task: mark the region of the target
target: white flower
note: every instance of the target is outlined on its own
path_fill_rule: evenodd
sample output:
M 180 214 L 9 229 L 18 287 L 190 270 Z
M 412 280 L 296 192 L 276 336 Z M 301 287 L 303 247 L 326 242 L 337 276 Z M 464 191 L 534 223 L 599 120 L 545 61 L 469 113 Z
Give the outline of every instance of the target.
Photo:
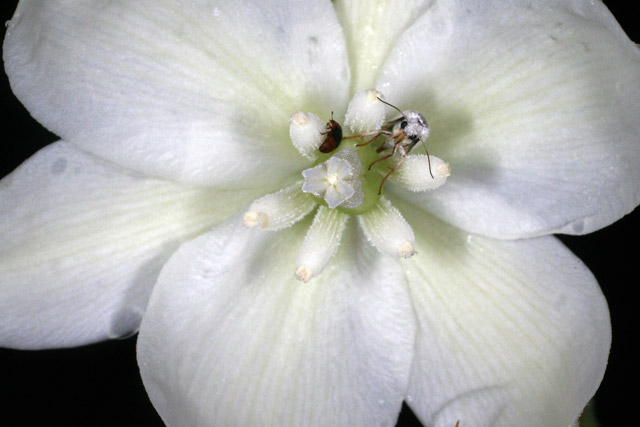
M 566 426 L 576 419 L 602 379 L 610 343 L 609 317 L 605 301 L 588 269 L 550 234 L 582 234 L 604 227 L 632 210 L 640 201 L 640 53 L 600 2 L 446 1 L 331 2 L 325 1 L 22 1 L 8 27 L 4 48 L 5 66 L 14 91 L 34 117 L 63 139 L 35 154 L 0 184 L 0 343 L 7 347 L 36 349 L 80 345 L 130 333 L 139 327 L 138 356 L 144 385 L 163 420 L 169 425 L 393 425 L 403 399 L 428 426 Z M 357 148 L 358 138 L 344 140 L 339 150 L 321 156 L 313 151 L 320 127 L 315 119 L 301 146 L 290 129 L 289 117 L 298 111 L 342 121 L 353 95 L 373 88 L 401 110 L 417 110 L 429 121 L 428 157 L 415 149 L 379 192 L 381 176 L 401 158 L 375 164 L 379 142 Z M 398 114 L 373 102 L 348 118 L 354 132 L 376 132 L 382 110 L 392 119 Z M 432 171 L 438 188 L 424 175 Z M 362 191 L 362 204 L 350 199 Z

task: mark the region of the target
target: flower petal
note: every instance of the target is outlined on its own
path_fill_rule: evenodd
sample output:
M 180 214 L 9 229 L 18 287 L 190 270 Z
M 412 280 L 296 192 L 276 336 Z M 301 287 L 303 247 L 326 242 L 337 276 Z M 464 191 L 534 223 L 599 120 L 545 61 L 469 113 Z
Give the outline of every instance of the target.
M 137 330 L 152 287 L 164 263 L 181 242 L 221 221 L 250 200 L 253 195 L 239 192 L 225 193 L 145 178 L 81 152 L 67 142 L 58 142 L 41 150 L 15 171 L 0 182 L 0 268 L 0 346 L 19 348 L 36 348 L 74 346 L 129 334 Z
M 640 50 L 626 36 L 600 1 L 528 2 L 499 0 L 478 2 L 458 1 L 437 3 L 404 34 L 388 57 L 377 85 L 389 101 L 403 108 L 416 108 L 425 114 L 433 131 L 427 143 L 429 152 L 451 163 L 451 176 L 445 186 L 430 194 L 401 193 L 438 217 L 467 231 L 500 238 L 526 237 L 557 232 L 576 234 L 587 233 L 607 225 L 629 212 L 640 202 Z
M 267 426 L 348 426 L 394 425 L 404 396 L 413 347 L 414 319 L 403 273 L 398 264 L 367 245 L 355 226 L 348 227 L 339 251 L 331 266 L 311 282 L 304 284 L 294 278 L 296 252 L 304 237 L 309 220 L 277 233 L 267 233 L 241 227 L 238 220 L 219 225 L 209 233 L 182 246 L 165 267 L 154 290 L 138 341 L 138 356 L 143 380 L 154 405 L 168 425 Z
M 432 6 L 433 2 L 429 0 L 393 0 L 382 2 L 378 2 L 367 0 L 358 0 L 348 1 L 338 0 L 334 4 L 345 33 L 352 75 L 352 85 L 351 92 L 355 93 L 373 87 L 382 65 L 392 49 L 399 36 L 419 17 Z
M 349 74 L 343 35 L 330 2 L 302 1 L 151 1 L 91 1 L 75 2 L 52 0 L 45 2 L 23 0 L 9 24 L 4 47 L 5 66 L 14 92 L 36 118 L 53 132 L 104 158 L 149 175 L 199 184 L 242 187 L 272 184 L 307 164 L 291 144 L 288 134 L 288 117 L 302 108 L 326 116 L 339 105 L 346 105 Z
M 466 234 L 435 219 L 405 208 L 403 212 L 415 229 L 417 255 L 406 261 L 412 299 L 419 323 L 414 361 L 407 398 L 409 404 L 425 425 L 441 427 L 464 426 L 484 427 L 517 426 L 521 427 L 568 426 L 576 419 L 599 385 L 606 366 L 611 337 L 607 305 L 595 280 L 586 267 L 557 240 L 551 237 L 512 241 L 494 240 Z

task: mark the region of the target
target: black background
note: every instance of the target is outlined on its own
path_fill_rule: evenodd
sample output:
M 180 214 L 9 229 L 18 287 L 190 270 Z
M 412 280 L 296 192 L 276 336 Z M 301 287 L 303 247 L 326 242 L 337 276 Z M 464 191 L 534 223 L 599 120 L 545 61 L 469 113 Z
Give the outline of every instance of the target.
M 141 426 L 162 425 L 146 395 L 140 379 L 135 358 L 135 337 L 71 349 L 28 352 L 0 349 L 0 425 L 38 425 L 61 424 L 69 426 Z M 639 417 L 635 409 L 639 403 L 637 355 L 632 349 L 637 338 L 636 325 L 639 251 L 636 246 L 640 240 L 640 211 L 636 211 L 609 227 L 586 236 L 560 236 L 561 240 L 584 261 L 597 278 L 608 300 L 613 324 L 613 343 L 607 373 L 592 405 L 602 427 L 635 425 Z M 11 93 L 5 74 L 0 72 L 2 96 L 2 144 L 0 148 L 0 176 L 4 176 L 37 150 L 57 138 L 36 123 Z M 635 2 L 610 2 L 605 2 L 633 41 L 640 41 L 638 30 L 638 16 L 634 9 Z M 11 18 L 17 1 L 2 0 L 0 20 L 5 21 Z M 409 411 L 403 410 L 398 425 L 405 426 L 414 425 L 415 420 Z

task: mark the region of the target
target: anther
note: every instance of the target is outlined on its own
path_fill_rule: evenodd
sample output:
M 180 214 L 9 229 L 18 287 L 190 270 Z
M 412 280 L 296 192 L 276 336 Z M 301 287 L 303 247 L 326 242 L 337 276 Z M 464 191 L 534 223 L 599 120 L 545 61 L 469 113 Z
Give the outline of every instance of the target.
M 370 89 L 359 92 L 353 96 L 348 106 L 347 112 L 345 116 L 345 125 L 349 126 L 352 132 L 360 134 L 379 130 L 382 126 L 385 120 L 385 106 L 379 100 L 383 95 L 374 89 Z
M 290 137 L 297 150 L 305 157 L 312 160 L 316 158 L 318 154 L 318 149 L 326 138 L 326 125 L 318 116 L 312 113 L 296 112 L 290 117 Z
M 310 212 L 317 204 L 311 196 L 300 191 L 301 181 L 276 193 L 266 195 L 252 202 L 248 210 L 243 217 L 244 225 L 248 227 L 258 227 L 268 230 L 277 230 L 288 227 L 300 220 Z
M 414 248 L 415 236 L 411 227 L 402 216 L 398 209 L 393 206 L 390 201 L 382 196 L 377 206 L 361 215 L 358 218 L 360 226 L 368 240 L 372 245 L 385 254 L 398 258 L 409 258 L 415 253 Z
M 441 159 L 432 155 L 428 158 L 424 155 L 409 155 L 402 164 L 390 178 L 392 182 L 399 184 L 414 192 L 432 190 L 444 184 L 451 173 L 450 165 Z M 433 173 L 433 178 L 424 172 L 427 167 L 430 160 Z
M 320 206 L 309 229 L 296 259 L 296 269 L 295 274 L 298 279 L 307 283 L 311 278 L 320 274 L 333 257 L 339 245 L 342 234 L 349 216 L 337 210 L 328 208 L 324 206 Z

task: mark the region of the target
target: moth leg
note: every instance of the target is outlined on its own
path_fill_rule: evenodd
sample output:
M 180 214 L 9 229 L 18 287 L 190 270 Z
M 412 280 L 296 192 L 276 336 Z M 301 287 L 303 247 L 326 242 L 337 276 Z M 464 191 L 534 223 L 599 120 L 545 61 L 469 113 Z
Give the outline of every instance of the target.
M 388 173 L 382 178 L 382 182 L 380 183 L 380 187 L 378 190 L 378 195 L 382 194 L 382 187 L 387 179 L 391 176 L 391 174 L 398 170 L 399 166 L 404 162 L 407 157 L 406 153 L 402 149 L 402 156 L 395 165 L 391 168 L 389 168 L 389 173 Z M 397 144 L 393 149 L 393 154 L 392 152 L 389 156 L 385 156 L 385 158 L 388 158 L 394 155 L 397 150 L 395 149 L 401 144 Z M 381 159 L 377 159 L 374 163 L 378 162 Z

